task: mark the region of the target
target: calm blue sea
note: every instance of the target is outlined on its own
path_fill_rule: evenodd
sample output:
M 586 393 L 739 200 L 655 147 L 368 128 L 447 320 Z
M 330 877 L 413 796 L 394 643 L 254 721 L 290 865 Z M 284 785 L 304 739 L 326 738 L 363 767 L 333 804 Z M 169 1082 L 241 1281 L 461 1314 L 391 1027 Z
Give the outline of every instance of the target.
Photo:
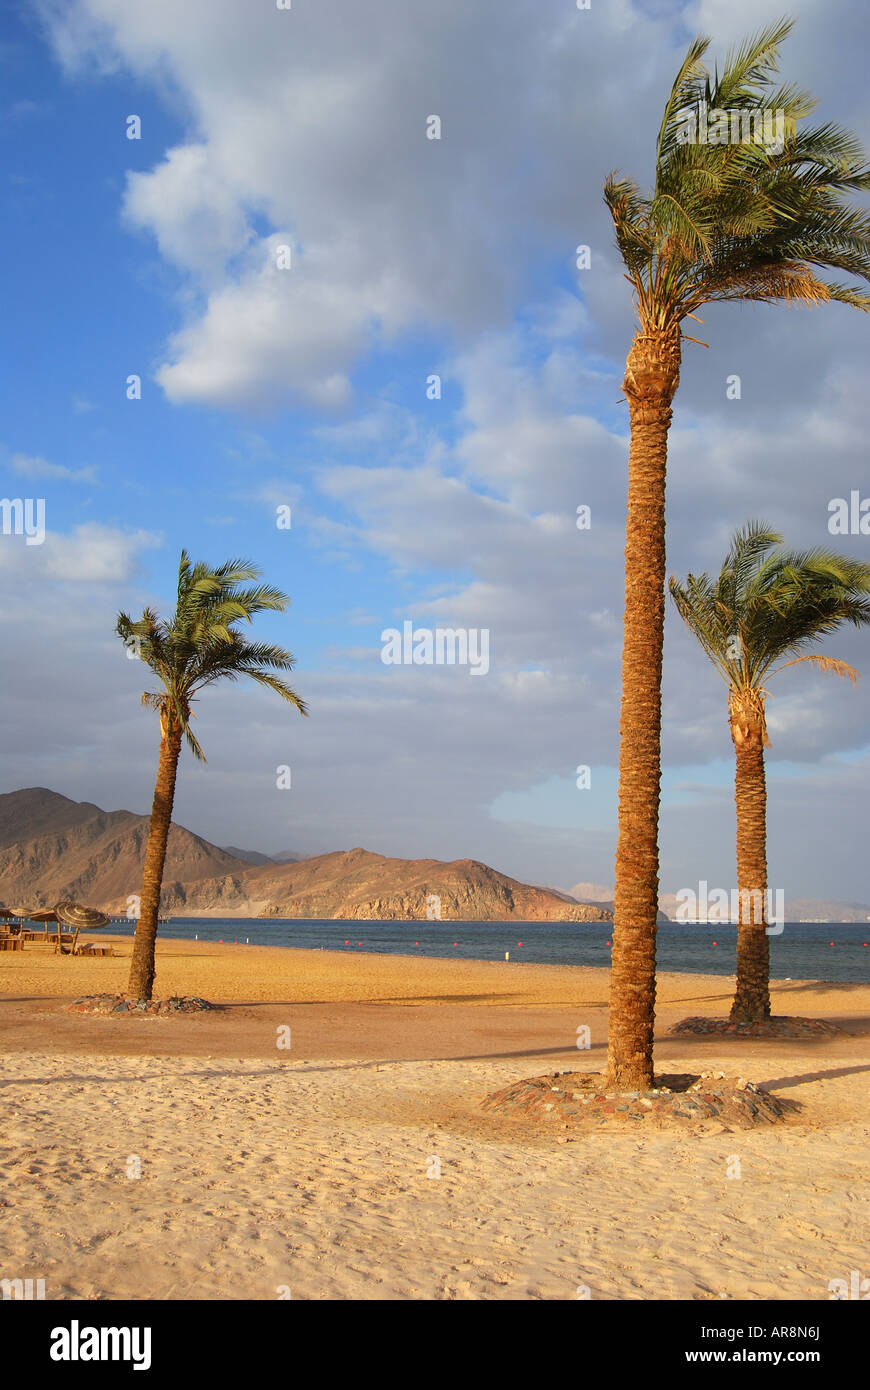
M 437 922 L 357 922 L 290 920 L 175 918 L 159 927 L 159 936 L 275 946 L 502 961 L 507 951 L 512 961 L 583 966 L 609 966 L 611 937 L 608 924 Z M 870 983 L 870 922 L 854 924 L 812 923 L 786 924 L 781 935 L 770 937 L 772 977 Z M 736 927 L 674 923 L 659 926 L 657 959 L 661 970 L 730 975 L 735 971 Z M 132 935 L 134 927 L 112 926 L 115 933 Z

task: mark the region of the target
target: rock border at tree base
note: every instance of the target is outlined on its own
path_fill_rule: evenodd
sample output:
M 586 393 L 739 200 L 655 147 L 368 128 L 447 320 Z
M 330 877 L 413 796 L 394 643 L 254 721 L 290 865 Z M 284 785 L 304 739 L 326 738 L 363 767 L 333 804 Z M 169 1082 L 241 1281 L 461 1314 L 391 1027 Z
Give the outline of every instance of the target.
M 548 1075 L 522 1079 L 486 1097 L 480 1107 L 487 1112 L 510 1118 L 528 1118 L 554 1129 L 587 1132 L 606 1126 L 638 1128 L 664 1125 L 695 1126 L 710 1134 L 781 1122 L 802 1108 L 796 1101 L 778 1098 L 744 1078 L 726 1078 L 724 1073 L 668 1074 L 656 1077 L 657 1086 L 647 1091 L 606 1091 L 601 1073 L 555 1072 Z
M 669 1036 L 706 1036 L 713 1035 L 731 1038 L 778 1039 L 791 1041 L 814 1037 L 847 1036 L 846 1030 L 825 1020 L 800 1018 L 796 1016 L 777 1016 L 754 1022 L 734 1022 L 727 1018 L 718 1018 L 702 1016 L 691 1016 L 680 1021 L 668 1030 Z
M 162 1000 L 158 999 L 133 1001 L 122 995 L 96 994 L 80 997 L 64 1008 L 66 1012 L 121 1016 L 162 1016 L 178 1013 L 192 1013 L 217 1010 L 219 1006 L 196 996 L 172 996 Z

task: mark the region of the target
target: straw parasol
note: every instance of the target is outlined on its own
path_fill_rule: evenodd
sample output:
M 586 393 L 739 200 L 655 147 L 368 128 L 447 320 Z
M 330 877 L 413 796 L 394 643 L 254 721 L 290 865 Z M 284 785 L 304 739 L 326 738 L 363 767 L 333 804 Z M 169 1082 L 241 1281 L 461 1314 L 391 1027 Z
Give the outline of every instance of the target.
M 56 911 L 52 908 L 45 908 L 43 909 L 35 909 L 27 914 L 30 921 L 44 924 L 44 934 L 47 938 L 49 924 L 59 924 Z
M 23 922 L 29 915 L 26 911 L 19 909 L 8 909 L 4 908 L 0 914 L 4 919 L 17 919 L 17 925 L 9 928 L 12 931 L 20 932 L 23 926 Z
M 96 909 L 85 907 L 70 900 L 63 900 L 55 905 L 55 911 L 59 925 L 57 948 L 62 950 L 62 925 L 73 928 L 75 933 L 70 953 L 75 954 L 77 940 L 80 930 L 96 930 L 106 926 L 110 920 L 108 915 Z

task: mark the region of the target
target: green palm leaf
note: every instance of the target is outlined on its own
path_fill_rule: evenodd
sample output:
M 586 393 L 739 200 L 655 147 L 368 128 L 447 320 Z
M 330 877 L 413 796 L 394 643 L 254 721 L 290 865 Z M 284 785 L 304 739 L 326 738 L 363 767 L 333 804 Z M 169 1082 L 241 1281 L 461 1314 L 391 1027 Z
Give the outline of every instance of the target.
M 799 551 L 782 547 L 781 538 L 760 521 L 751 521 L 733 535 L 729 551 L 717 577 L 689 575 L 684 583 L 672 577 L 668 587 L 677 610 L 733 693 L 757 695 L 763 704 L 764 682 L 786 666 L 808 660 L 819 669 L 853 677 L 852 668 L 839 660 L 806 650 L 848 623 L 858 626 L 870 625 L 870 566 L 822 547 Z M 786 655 L 795 658 L 778 666 Z
M 617 245 L 635 291 L 643 332 L 675 326 L 709 301 L 739 299 L 761 302 L 838 302 L 868 311 L 870 295 L 858 285 L 820 278 L 813 269 L 841 271 L 859 280 L 870 281 L 870 215 L 843 201 L 849 194 L 870 190 L 870 173 L 859 140 L 831 122 L 803 128 L 799 125 L 815 108 L 813 97 L 794 86 L 776 84 L 779 48 L 793 25 L 780 19 L 728 53 L 722 74 L 711 77 L 703 62 L 710 40 L 700 36 L 691 43 L 666 102 L 657 141 L 655 185 L 647 196 L 631 181 L 611 173 L 603 192 L 613 220 Z M 769 149 L 752 139 L 719 145 L 687 141 L 685 124 L 703 102 L 710 111 L 736 112 L 738 125 L 768 115 L 768 129 L 782 134 L 782 149 Z
M 161 683 L 162 692 L 143 695 L 143 703 L 165 715 L 171 710 L 196 758 L 205 761 L 204 753 L 190 726 L 192 700 L 197 691 L 220 680 L 235 680 L 244 677 L 272 689 L 306 716 L 307 706 L 288 684 L 272 673 L 293 669 L 293 655 L 274 644 L 246 642 L 236 624 L 250 624 L 258 612 L 285 610 L 290 600 L 277 588 L 259 582 L 259 569 L 245 559 L 233 558 L 215 569 L 202 562 L 193 563 L 186 551 L 182 551 L 179 566 L 176 612 L 169 620 L 160 619 L 153 609 L 145 609 L 140 619 L 134 621 L 127 613 L 119 613 L 115 630 L 127 645 L 135 639 L 139 655 Z

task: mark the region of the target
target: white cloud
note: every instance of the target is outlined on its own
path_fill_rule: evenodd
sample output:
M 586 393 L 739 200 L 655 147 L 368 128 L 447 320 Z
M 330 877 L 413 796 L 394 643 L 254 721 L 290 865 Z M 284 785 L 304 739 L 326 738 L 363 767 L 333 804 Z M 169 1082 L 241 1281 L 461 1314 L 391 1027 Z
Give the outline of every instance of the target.
M 72 469 L 63 465 L 55 464 L 40 456 L 31 456 L 16 452 L 10 460 L 11 467 L 22 476 L 36 480 L 65 480 L 86 483 L 95 483 L 97 479 L 97 469 L 91 466 L 80 469 Z
M 463 335 L 507 322 L 536 244 L 568 265 L 579 231 L 599 244 L 610 238 L 599 192 L 603 172 L 596 136 L 583 125 L 598 106 L 615 157 L 624 146 L 636 113 L 613 107 L 606 94 L 607 71 L 636 57 L 649 82 L 670 64 L 660 21 L 604 6 L 595 17 L 562 10 L 553 15 L 496 0 L 443 0 L 436 6 L 410 6 L 403 0 L 356 6 L 333 0 L 287 12 L 225 0 L 157 0 L 135 7 L 121 0 L 42 1 L 57 54 L 69 67 L 125 63 L 143 80 L 175 88 L 189 114 L 189 136 L 149 170 L 130 175 L 123 207 L 127 222 L 154 235 L 161 254 L 191 277 L 191 288 L 208 291 L 205 305 L 176 335 L 158 377 L 172 400 L 257 407 L 302 396 L 323 408 L 345 404 L 352 365 L 371 345 L 424 323 Z M 283 284 L 263 270 L 273 232 L 292 242 L 299 258 Z M 566 300 L 553 311 L 549 331 L 566 335 L 577 322 L 578 308 Z M 425 138 L 430 114 L 443 120 L 441 141 Z
M 153 232 L 164 257 L 180 267 L 210 275 L 220 270 L 232 256 L 243 250 L 253 236 L 232 184 L 222 177 L 206 146 L 190 145 L 170 149 L 163 164 L 147 174 L 129 173 L 122 212 L 130 225 Z
M 270 252 L 285 239 L 277 235 L 256 253 L 260 264 L 210 295 L 205 313 L 175 335 L 170 345 L 171 359 L 157 371 L 157 379 L 172 402 L 202 401 L 220 407 L 266 406 L 290 398 L 306 398 L 327 411 L 345 404 L 350 394 L 348 372 L 356 352 L 363 350 L 363 311 L 353 289 L 344 289 L 316 276 L 308 277 L 305 269 L 279 270 Z
M 79 583 L 120 584 L 128 582 L 138 573 L 141 552 L 161 544 L 160 536 L 146 531 L 124 532 L 96 523 L 84 523 L 66 535 L 48 530 L 41 545 L 26 546 L 24 536 L 6 536 L 0 539 L 0 570 L 14 573 L 24 583 L 46 580 Z

